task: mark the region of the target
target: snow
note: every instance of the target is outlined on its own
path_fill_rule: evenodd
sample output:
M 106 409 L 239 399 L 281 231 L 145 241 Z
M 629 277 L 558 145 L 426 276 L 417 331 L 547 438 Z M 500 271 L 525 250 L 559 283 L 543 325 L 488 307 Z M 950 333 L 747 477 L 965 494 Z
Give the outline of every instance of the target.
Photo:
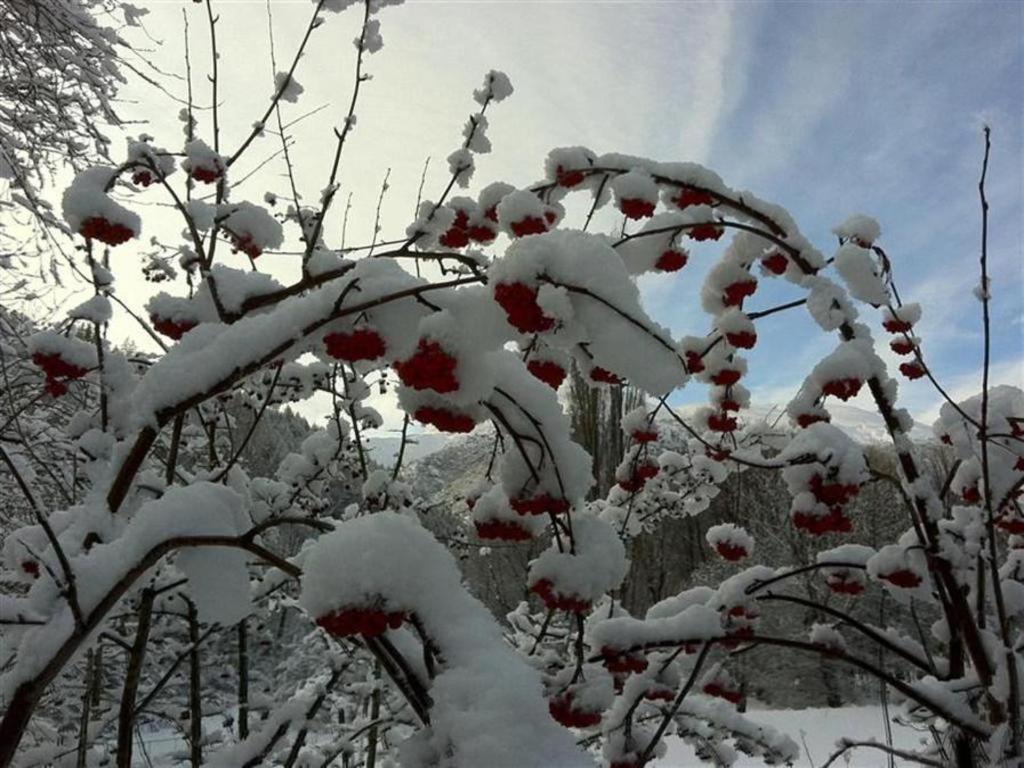
M 112 224 L 120 225 L 131 231 L 135 238 L 141 233 L 141 221 L 138 215 L 132 212 L 112 199 L 105 190 L 115 177 L 115 169 L 105 166 L 94 166 L 78 174 L 64 193 L 62 203 L 63 215 L 70 228 L 76 232 L 80 231 L 84 222 L 93 218 L 101 218 Z
M 548 713 L 539 675 L 508 647 L 494 618 L 462 585 L 459 570 L 451 554 L 414 520 L 387 511 L 343 522 L 336 531 L 319 539 L 307 554 L 300 603 L 312 616 L 320 616 L 342 607 L 366 605 L 368 599 L 382 597 L 389 609 L 415 612 L 439 650 L 445 664 L 428 689 L 433 701 L 430 730 L 422 730 L 400 747 L 403 762 L 414 764 L 430 755 L 450 753 L 453 767 L 474 768 L 485 765 L 531 768 L 593 766 L 590 760 L 578 750 L 570 733 L 556 724 Z
M 771 727 L 783 734 L 787 734 L 799 744 L 800 756 L 795 765 L 822 765 L 836 748 L 836 742 L 843 738 L 858 741 L 872 741 L 885 742 L 884 717 L 880 706 L 858 706 L 829 709 L 821 708 L 798 710 L 749 709 L 745 716 L 751 721 Z M 664 758 L 651 763 L 658 768 L 689 768 L 704 764 L 696 757 L 693 747 L 676 737 L 668 737 L 668 751 Z M 846 768 L 875 768 L 888 763 L 884 753 L 876 749 L 861 748 L 852 752 L 848 764 L 841 757 L 837 764 Z M 892 723 L 894 747 L 910 751 L 920 748 L 922 734 L 913 728 Z M 740 754 L 731 768 L 762 768 L 765 762 L 759 757 L 752 757 Z M 918 764 L 896 759 L 895 764 L 904 768 Z

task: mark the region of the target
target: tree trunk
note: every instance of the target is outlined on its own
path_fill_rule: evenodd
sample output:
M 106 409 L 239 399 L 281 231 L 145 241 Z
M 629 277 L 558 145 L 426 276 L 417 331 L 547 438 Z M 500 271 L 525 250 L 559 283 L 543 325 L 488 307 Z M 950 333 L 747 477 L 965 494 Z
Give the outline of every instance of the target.
M 248 718 L 249 714 L 249 675 L 248 666 L 249 662 L 247 636 L 247 620 L 243 619 L 238 625 L 237 630 L 238 664 L 238 724 L 239 740 L 245 740 L 249 734 Z
M 188 627 L 190 647 L 189 656 L 190 673 L 189 694 L 190 734 L 189 738 L 190 756 L 190 761 L 193 768 L 199 768 L 202 764 L 202 723 L 201 678 L 199 640 L 199 624 L 195 607 L 193 603 L 188 601 Z
M 138 622 L 135 638 L 129 655 L 119 711 L 116 762 L 117 768 L 130 768 L 132 756 L 136 697 L 150 629 L 153 604 L 155 596 L 152 590 L 147 589 L 142 592 L 138 615 Z

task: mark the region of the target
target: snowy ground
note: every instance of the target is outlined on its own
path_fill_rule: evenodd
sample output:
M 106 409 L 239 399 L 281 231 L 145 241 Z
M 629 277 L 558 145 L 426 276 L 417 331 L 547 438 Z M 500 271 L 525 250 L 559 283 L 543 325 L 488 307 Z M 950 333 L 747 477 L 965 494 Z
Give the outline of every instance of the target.
M 802 755 L 795 768 L 819 768 L 834 750 L 836 741 L 842 737 L 858 740 L 885 740 L 881 709 L 871 706 L 836 709 L 772 710 L 751 709 L 746 714 L 752 721 L 769 725 L 787 734 L 802 746 Z M 174 757 L 185 758 L 185 743 L 162 729 L 143 732 L 147 754 L 153 766 L 170 766 L 182 763 Z M 694 768 L 710 765 L 698 760 L 689 746 L 677 739 L 669 739 L 669 751 L 665 758 L 652 764 L 657 768 Z M 862 749 L 848 754 L 848 762 L 841 758 L 834 765 L 838 768 L 881 768 L 888 765 L 884 754 L 878 750 Z M 893 724 L 894 747 L 910 750 L 919 748 L 919 732 Z M 763 766 L 763 761 L 741 756 L 732 768 L 751 768 Z M 133 765 L 148 766 L 137 743 Z M 913 764 L 896 760 L 896 766 L 909 766 Z M 216 728 L 217 724 L 210 722 L 207 728 Z
M 795 764 L 796 768 L 816 768 L 824 764 L 834 750 L 836 741 L 843 737 L 855 740 L 885 740 L 881 708 L 872 706 L 832 709 L 778 710 L 748 710 L 747 715 L 750 720 L 772 726 L 793 738 L 802 747 L 801 759 Z M 698 760 L 690 746 L 677 739 L 671 739 L 667 756 L 653 764 L 659 768 L 687 768 L 709 765 Z M 848 762 L 841 758 L 834 764 L 838 768 L 880 768 L 887 765 L 885 753 L 874 749 L 860 749 L 846 755 Z M 893 724 L 893 747 L 909 750 L 918 749 L 921 736 L 920 732 Z M 751 768 L 765 765 L 761 760 L 741 755 L 732 768 Z M 896 760 L 896 766 L 908 766 L 913 764 Z

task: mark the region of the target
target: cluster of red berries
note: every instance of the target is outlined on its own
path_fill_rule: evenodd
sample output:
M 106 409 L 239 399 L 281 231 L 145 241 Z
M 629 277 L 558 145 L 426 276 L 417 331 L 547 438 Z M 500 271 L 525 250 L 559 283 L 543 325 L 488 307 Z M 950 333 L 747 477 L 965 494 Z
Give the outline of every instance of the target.
M 455 374 L 457 359 L 446 352 L 439 343 L 420 338 L 416 351 L 408 360 L 395 362 L 394 367 L 404 385 L 416 390 L 429 389 L 443 394 L 455 391 L 460 387 Z
M 816 423 L 828 423 L 831 417 L 827 414 L 818 412 L 820 413 L 802 413 L 797 416 L 797 423 L 802 428 L 806 428 Z
M 564 611 L 572 613 L 586 613 L 590 608 L 591 602 L 573 595 L 566 595 L 559 592 L 552 581 L 548 579 L 541 579 L 531 585 L 529 591 L 537 595 L 549 611 Z
M 658 437 L 658 432 L 652 428 L 643 429 L 633 430 L 631 434 L 631 439 L 639 444 L 648 443 L 656 441 Z
M 360 634 L 368 637 L 379 636 L 389 629 L 398 629 L 406 619 L 406 613 L 398 611 L 386 611 L 381 609 L 367 608 L 348 608 L 330 613 L 317 619 L 316 624 L 335 637 L 345 637 Z
M 680 209 L 685 209 L 690 206 L 709 205 L 714 205 L 714 198 L 708 193 L 704 191 L 688 187 L 683 187 L 671 201 L 674 205 Z
M 715 545 L 716 552 L 724 559 L 728 561 L 737 561 L 748 556 L 749 552 L 747 551 L 746 547 L 741 544 L 735 543 L 728 541 L 718 541 Z
M 755 346 L 757 339 L 757 334 L 753 331 L 744 330 L 725 334 L 725 338 L 730 345 L 736 348 L 745 349 L 750 349 Z
M 633 468 L 632 473 L 628 478 L 618 481 L 619 487 L 630 493 L 637 493 L 645 486 L 647 481 L 657 476 L 660 470 L 657 464 L 650 462 L 638 462 Z
M 86 369 L 64 360 L 59 353 L 46 354 L 37 352 L 32 357 L 33 362 L 44 372 L 46 379 L 45 390 L 54 397 L 59 397 L 67 393 L 67 381 L 80 379 L 87 373 Z
M 505 311 L 509 323 L 522 333 L 532 333 L 543 332 L 551 329 L 555 323 L 554 319 L 546 316 L 537 301 L 538 290 L 520 282 L 498 283 L 494 288 L 494 299 Z
M 833 379 L 825 382 L 822 388 L 823 395 L 831 395 L 840 399 L 846 401 L 858 394 L 863 384 L 862 380 L 856 377 L 846 377 L 848 378 Z
M 718 413 L 712 413 L 707 416 L 707 425 L 708 429 L 715 432 L 728 433 L 735 431 L 739 425 L 737 419 L 728 415 L 725 411 Z
M 655 212 L 656 202 L 641 198 L 621 198 L 618 203 L 619 210 L 628 218 L 634 220 L 651 217 Z
M 818 536 L 830 533 L 847 533 L 852 531 L 852 523 L 840 507 L 833 507 L 825 515 L 802 511 L 797 511 L 792 514 L 792 520 L 795 527 L 813 535 Z
M 560 387 L 566 376 L 566 371 L 557 363 L 552 361 L 532 360 L 527 363 L 527 369 L 533 376 L 547 384 L 552 388 L 556 390 Z
M 603 715 L 600 711 L 577 708 L 573 695 L 569 690 L 552 698 L 549 702 L 549 711 L 552 717 L 563 726 L 570 728 L 586 728 L 598 725 L 601 721 Z
M 663 272 L 672 272 L 680 270 L 687 264 L 689 255 L 687 251 L 675 248 L 671 248 L 666 250 L 660 255 L 655 264 L 656 269 Z
M 452 411 L 447 409 L 427 406 L 420 406 L 413 414 L 414 418 L 421 423 L 434 426 L 440 431 L 450 433 L 471 433 L 475 427 L 474 419 L 465 414 Z
M 39 577 L 40 573 L 40 566 L 37 560 L 31 559 L 27 559 L 20 562 L 20 568 L 25 574 L 35 579 Z
M 255 259 L 262 255 L 262 249 L 260 245 L 256 243 L 251 234 L 247 233 L 236 234 L 232 233 L 232 246 L 235 253 L 240 251 L 248 255 L 251 259 Z
M 716 385 L 724 387 L 731 386 L 739 382 L 742 376 L 742 371 L 734 369 L 724 368 L 718 371 L 711 376 L 711 381 Z
M 705 366 L 703 358 L 699 352 L 692 350 L 687 350 L 684 354 L 685 364 L 689 373 L 694 374 L 699 373 L 705 370 Z
M 457 210 L 454 221 L 447 231 L 441 235 L 439 241 L 441 245 L 448 248 L 459 249 L 466 247 L 471 241 L 483 244 L 489 243 L 495 239 L 497 233 L 495 229 L 484 223 L 471 223 L 468 212 L 464 210 Z M 493 220 L 497 220 L 496 211 Z
M 194 180 L 208 184 L 217 182 L 223 176 L 224 170 L 218 161 L 212 165 L 197 164 L 192 167 L 189 174 Z
M 500 520 L 495 519 L 487 521 L 473 521 L 479 538 L 487 540 L 518 541 L 524 541 L 533 539 L 531 531 L 514 521 Z
M 1006 533 L 1013 535 L 1024 535 L 1024 517 L 1014 513 L 1010 508 L 1001 513 L 995 521 L 995 525 Z
M 907 362 L 900 364 L 899 369 L 902 374 L 907 378 L 911 380 L 919 379 L 925 375 L 925 369 L 916 361 L 914 362 Z
M 150 170 L 145 168 L 138 168 L 133 172 L 132 179 L 132 183 L 137 184 L 143 187 L 149 187 L 155 180 Z
M 686 235 L 691 239 L 698 242 L 710 240 L 717 241 L 724 235 L 724 228 L 710 223 L 702 223 L 690 227 Z
M 585 175 L 583 169 L 566 169 L 560 165 L 556 168 L 556 180 L 559 185 L 565 188 L 572 188 L 577 186 L 585 180 Z
M 761 264 L 769 273 L 776 275 L 782 275 L 788 267 L 789 260 L 783 253 L 776 251 L 762 259 Z
M 713 681 L 703 685 L 703 692 L 707 695 L 723 699 L 734 704 L 739 704 L 742 699 L 742 693 L 739 689 L 733 688 L 724 683 Z
M 78 233 L 89 240 L 97 240 L 111 246 L 116 246 L 122 244 L 135 236 L 134 231 L 122 224 L 110 221 L 103 216 L 94 216 L 85 219 L 81 222 Z
M 600 651 L 603 666 L 612 674 L 616 692 L 621 692 L 628 675 L 641 673 L 648 668 L 648 661 L 642 652 L 621 651 L 610 647 L 603 647 Z
M 197 322 L 192 320 L 183 320 L 177 321 L 170 319 L 161 317 L 155 314 L 151 314 L 150 319 L 155 330 L 159 333 L 171 339 L 176 341 L 181 339 L 183 335 L 197 326 Z
M 591 368 L 589 376 L 592 381 L 605 384 L 618 385 L 622 383 L 622 379 L 615 374 L 600 366 L 595 366 Z
M 529 497 L 518 497 L 510 500 L 510 505 L 515 512 L 520 515 L 531 515 L 535 516 L 545 514 L 559 515 L 569 511 L 569 504 L 567 500 L 553 497 L 545 492 Z
M 367 328 L 359 328 L 347 333 L 338 332 L 325 335 L 324 340 L 327 354 L 334 359 L 350 362 L 377 360 L 386 353 L 386 344 L 380 335 L 374 330 Z
M 893 352 L 899 355 L 908 355 L 913 353 L 917 346 L 911 341 L 905 338 L 903 339 L 895 339 L 890 342 L 890 347 Z
M 756 292 L 758 283 L 754 278 L 747 280 L 739 280 L 728 285 L 723 289 L 722 300 L 723 304 L 728 307 L 736 306 L 737 307 L 741 306 L 745 298 L 751 296 Z

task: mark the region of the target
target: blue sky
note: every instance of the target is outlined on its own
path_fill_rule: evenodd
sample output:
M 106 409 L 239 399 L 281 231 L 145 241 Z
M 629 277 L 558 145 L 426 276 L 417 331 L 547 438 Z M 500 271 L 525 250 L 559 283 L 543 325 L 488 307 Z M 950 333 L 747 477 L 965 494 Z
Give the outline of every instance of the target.
M 939 3 L 435 2 L 414 0 L 381 14 L 385 48 L 372 58 L 357 130 L 342 162 L 342 194 L 353 193 L 349 243 L 368 239 L 381 178 L 392 167 L 391 186 L 383 208 L 384 235 L 401 234 L 409 219 L 425 156 L 434 157 L 425 195 L 435 194 L 444 185 L 444 157 L 455 147 L 471 104 L 470 93 L 490 67 L 509 72 L 517 92 L 491 114 L 493 153 L 480 159 L 474 188 L 498 178 L 522 185 L 538 179 L 548 148 L 575 144 L 669 160 L 694 160 L 711 166 L 730 184 L 787 206 L 808 236 L 826 253 L 834 247 L 830 227 L 856 212 L 878 217 L 903 298 L 927 306 L 920 329 L 926 358 L 954 394 L 965 397 L 977 388 L 980 363 L 980 305 L 974 297 L 980 230 L 977 184 L 982 150 L 981 123 L 989 121 L 995 134 L 989 181 L 995 379 L 1021 384 L 1024 356 L 1024 3 Z M 332 149 L 330 127 L 347 106 L 358 14 L 349 10 L 317 31 L 296 75 L 307 95 L 285 118 L 325 104 L 326 109 L 296 127 L 299 186 L 312 199 L 325 182 L 324 155 Z M 219 2 L 226 145 L 239 141 L 271 94 L 265 2 Z M 814 363 L 836 343 L 798 311 L 764 321 L 748 383 L 764 403 L 785 401 Z M 695 297 L 715 250 L 700 245 L 691 264 L 676 277 L 651 276 L 641 281 L 652 314 L 677 334 L 707 331 Z M 147 24 L 154 38 L 179 38 L 183 5 L 191 17 L 193 67 L 202 72 L 208 52 L 201 5 L 152 2 Z M 273 1 L 279 68 L 284 69 L 312 11 L 312 3 Z M 150 89 L 128 92 L 153 119 L 149 128 L 165 146 L 180 141 L 176 104 Z M 925 382 L 905 383 L 901 400 L 921 419 L 933 418 L 938 398 Z M 236 192 L 259 199 L 266 188 L 285 191 L 281 165 L 273 161 Z M 797 296 L 794 289 L 772 280 L 750 305 L 754 309 Z M 181 45 L 171 41 L 152 55 L 161 68 L 182 72 Z M 241 170 L 254 167 L 277 148 L 267 137 Z M 265 264 L 285 277 L 294 264 L 265 257 Z M 679 401 L 703 400 L 698 387 Z M 197 93 L 207 88 L 197 75 Z

